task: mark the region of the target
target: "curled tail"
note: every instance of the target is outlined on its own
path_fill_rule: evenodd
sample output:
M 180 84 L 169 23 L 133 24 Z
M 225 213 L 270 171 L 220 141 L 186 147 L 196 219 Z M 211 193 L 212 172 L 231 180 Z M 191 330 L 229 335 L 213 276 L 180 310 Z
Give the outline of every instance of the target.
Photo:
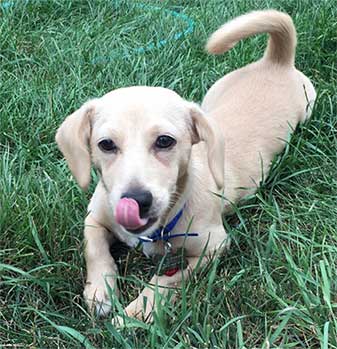
M 206 49 L 209 53 L 218 54 L 224 53 L 233 47 L 240 40 L 261 33 L 269 33 L 269 37 L 268 44 L 264 55 L 264 59 L 280 65 L 294 65 L 296 42 L 296 31 L 291 17 L 284 13 L 274 10 L 264 10 L 262 11 L 255 11 L 238 17 L 226 23 L 211 35 L 206 45 Z

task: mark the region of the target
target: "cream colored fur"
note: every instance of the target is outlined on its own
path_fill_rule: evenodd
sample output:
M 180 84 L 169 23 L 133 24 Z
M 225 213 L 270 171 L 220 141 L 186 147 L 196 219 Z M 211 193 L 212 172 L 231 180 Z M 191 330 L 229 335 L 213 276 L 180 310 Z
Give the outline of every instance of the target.
M 206 262 L 208 256 L 218 253 L 229 244 L 222 222 L 221 213 L 244 196 L 253 193 L 263 178 L 267 175 L 273 157 L 283 149 L 290 132 L 300 122 L 309 117 L 316 93 L 308 78 L 294 68 L 296 33 L 290 16 L 274 11 L 257 11 L 240 17 L 226 24 L 212 35 L 207 45 L 209 53 L 222 53 L 234 46 L 237 41 L 254 34 L 268 32 L 270 36 L 266 52 L 262 59 L 227 75 L 215 83 L 206 95 L 201 108 L 184 100 L 172 91 L 163 88 L 135 87 L 115 90 L 100 98 L 88 102 L 64 121 L 57 133 L 56 140 L 80 186 L 86 189 L 90 180 L 90 162 L 100 171 L 101 177 L 90 203 L 85 224 L 85 255 L 87 266 L 87 283 L 83 294 L 90 308 L 95 307 L 98 314 L 108 313 L 111 307 L 107 289 L 107 284 L 118 293 L 114 276 L 117 272 L 116 264 L 110 254 L 109 247 L 117 238 L 134 247 L 138 242 L 138 238 L 114 222 L 114 209 L 123 191 L 135 183 L 150 190 L 154 197 L 154 209 L 159 218 L 149 231 L 144 231 L 141 235 L 149 235 L 154 229 L 172 218 L 186 204 L 184 214 L 173 232 L 184 232 L 192 221 L 190 230 L 200 234 L 196 237 L 171 239 L 174 250 L 183 245 L 187 251 L 189 266 L 183 273 L 178 272 L 172 277 L 155 275 L 149 283 L 158 286 L 158 291 L 165 296 L 168 287 L 178 287 L 184 274 L 187 278 L 198 262 L 206 246 L 206 255 L 200 262 Z M 125 310 L 128 316 L 150 319 L 155 300 L 153 287 L 148 286 Z M 172 135 L 177 141 L 176 146 L 165 153 L 154 151 L 153 144 L 157 136 L 162 134 Z M 116 154 L 105 154 L 96 145 L 101 138 L 112 138 L 121 150 Z M 148 256 L 164 252 L 163 242 L 144 244 L 143 251 Z M 223 192 L 224 200 L 213 194 Z M 147 300 L 144 310 L 144 296 Z

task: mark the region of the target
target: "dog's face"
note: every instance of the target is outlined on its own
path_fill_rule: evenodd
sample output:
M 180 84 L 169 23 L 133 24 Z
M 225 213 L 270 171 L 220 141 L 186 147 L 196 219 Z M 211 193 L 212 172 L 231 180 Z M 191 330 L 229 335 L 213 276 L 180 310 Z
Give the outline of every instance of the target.
M 59 147 L 67 159 L 70 168 L 81 187 L 86 188 L 90 180 L 90 163 L 94 164 L 101 176 L 102 183 L 106 191 L 115 221 L 126 233 L 147 235 L 160 225 L 160 220 L 168 211 L 176 201 L 182 189 L 180 185 L 187 176 L 192 145 L 202 140 L 208 142 L 209 166 L 216 182 L 221 188 L 223 179 L 223 148 L 214 130 L 205 119 L 199 107 L 184 100 L 171 90 L 162 88 L 140 87 L 131 87 L 113 91 L 102 97 L 88 102 L 66 119 L 59 129 L 56 138 Z

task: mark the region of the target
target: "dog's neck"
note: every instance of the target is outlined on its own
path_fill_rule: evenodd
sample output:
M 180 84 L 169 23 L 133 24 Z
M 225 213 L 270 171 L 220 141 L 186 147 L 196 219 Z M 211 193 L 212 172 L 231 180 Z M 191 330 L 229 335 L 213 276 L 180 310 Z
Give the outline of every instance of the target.
M 178 178 L 178 180 L 176 185 L 176 189 L 172 196 L 172 197 L 176 199 L 172 200 L 172 203 L 168 209 L 162 217 L 161 224 L 163 225 L 167 224 L 167 222 L 171 221 L 180 210 L 185 206 L 188 199 L 187 194 L 188 193 L 189 179 L 190 176 L 187 170 Z
M 184 207 L 184 213 L 183 217 L 189 220 L 195 215 L 198 214 L 195 210 L 197 208 L 202 210 L 202 202 L 204 202 L 205 198 L 209 196 L 211 191 L 216 191 L 216 186 L 208 166 L 207 155 L 207 151 L 204 144 L 197 144 L 194 148 L 188 167 L 178 179 L 176 186 L 176 190 L 173 196 L 177 198 L 163 216 L 162 223 L 163 225 L 172 220 L 179 211 Z M 207 184 L 202 178 L 208 178 Z

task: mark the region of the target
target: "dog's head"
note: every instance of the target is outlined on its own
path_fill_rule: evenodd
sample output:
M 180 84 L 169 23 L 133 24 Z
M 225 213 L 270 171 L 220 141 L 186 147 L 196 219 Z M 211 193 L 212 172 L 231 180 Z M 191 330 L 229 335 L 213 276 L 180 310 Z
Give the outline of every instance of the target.
M 66 118 L 56 135 L 57 144 L 65 157 L 74 176 L 81 187 L 86 189 L 90 181 L 90 168 L 92 162 L 100 174 L 102 183 L 107 193 L 109 202 L 114 214 L 114 219 L 125 232 L 146 235 L 159 225 L 161 217 L 166 214 L 179 195 L 178 188 L 183 178 L 187 178 L 192 146 L 201 141 L 206 141 L 209 167 L 215 182 L 220 189 L 223 185 L 223 146 L 214 129 L 196 104 L 187 102 L 171 90 L 156 87 L 131 87 L 112 91 L 101 98 L 92 100 L 86 103 L 78 110 Z

